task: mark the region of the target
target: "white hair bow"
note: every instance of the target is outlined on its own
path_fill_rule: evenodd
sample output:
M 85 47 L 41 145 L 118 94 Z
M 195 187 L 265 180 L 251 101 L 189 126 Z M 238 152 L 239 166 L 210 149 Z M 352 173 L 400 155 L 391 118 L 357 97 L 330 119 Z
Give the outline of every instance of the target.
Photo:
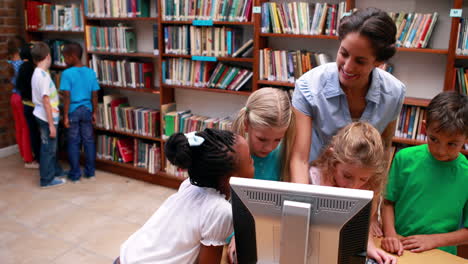
M 193 132 L 192 132 L 184 134 L 188 141 L 189 145 L 189 146 L 193 147 L 194 146 L 200 146 L 205 140 L 204 138 L 196 135 L 196 131 L 195 131 Z

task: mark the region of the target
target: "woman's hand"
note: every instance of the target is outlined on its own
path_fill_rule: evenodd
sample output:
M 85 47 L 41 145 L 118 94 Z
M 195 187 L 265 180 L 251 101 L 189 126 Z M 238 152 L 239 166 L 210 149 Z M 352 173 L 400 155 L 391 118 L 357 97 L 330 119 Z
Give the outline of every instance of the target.
M 229 263 L 232 264 L 237 264 L 236 246 L 235 243 L 235 236 L 233 236 L 227 250 Z

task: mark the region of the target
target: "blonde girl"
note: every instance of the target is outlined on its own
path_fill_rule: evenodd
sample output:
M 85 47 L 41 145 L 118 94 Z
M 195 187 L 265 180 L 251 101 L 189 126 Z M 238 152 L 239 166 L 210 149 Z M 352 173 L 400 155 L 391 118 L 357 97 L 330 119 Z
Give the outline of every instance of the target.
M 257 179 L 289 181 L 289 158 L 294 136 L 295 120 L 294 114 L 292 110 L 290 99 L 287 92 L 283 90 L 272 88 L 263 88 L 256 91 L 249 96 L 245 106 L 239 112 L 233 124 L 233 132 L 247 139 L 252 157 L 254 161 L 255 173 L 255 178 Z
M 377 206 L 385 180 L 386 170 L 386 162 L 384 148 L 380 134 L 371 124 L 364 122 L 353 122 L 338 131 L 338 132 L 331 140 L 329 144 L 312 164 L 309 170 L 309 179 L 312 184 L 326 186 L 330 186 L 346 188 L 370 190 L 374 191 L 374 198 L 372 214 L 372 229 L 376 229 L 377 223 Z M 379 264 L 388 263 L 396 263 L 396 258 L 386 253 L 383 250 L 376 248 L 371 235 L 368 244 L 368 257 L 375 259 Z

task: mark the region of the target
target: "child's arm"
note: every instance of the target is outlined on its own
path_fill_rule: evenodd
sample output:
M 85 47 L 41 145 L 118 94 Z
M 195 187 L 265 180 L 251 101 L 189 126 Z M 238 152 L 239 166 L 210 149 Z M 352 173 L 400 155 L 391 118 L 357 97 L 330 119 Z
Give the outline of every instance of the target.
M 369 233 L 368 241 L 367 254 L 368 257 L 373 259 L 378 262 L 376 263 L 383 264 L 395 264 L 397 263 L 397 259 L 393 256 L 388 254 L 384 251 L 376 247 L 373 238 L 371 234 Z
M 224 246 L 206 246 L 202 244 L 200 246 L 200 250 L 198 260 L 198 264 L 205 264 L 220 263 L 222 257 L 223 247 Z
M 50 133 L 49 137 L 51 138 L 55 138 L 56 136 L 56 129 L 53 120 L 52 109 L 52 105 L 51 107 L 49 96 L 45 95 L 43 97 L 43 103 L 46 113 L 49 126 Z
M 295 140 L 293 144 L 293 150 L 291 154 L 290 168 L 291 180 L 292 182 L 309 184 L 309 174 L 308 172 L 309 166 L 308 162 L 311 145 L 312 125 L 311 118 L 299 111 L 293 108 L 296 119 L 296 133 Z
M 406 237 L 401 239 L 404 249 L 413 252 L 419 253 L 439 247 L 450 246 L 454 246 L 467 243 L 468 241 L 468 228 L 463 228 L 453 232 L 439 234 L 425 235 L 415 235 Z
M 395 133 L 396 127 L 396 120 L 390 122 L 382 133 L 381 135 L 387 159 L 385 160 L 390 160 L 389 158 L 391 146 L 392 144 L 392 140 Z
M 67 128 L 69 128 L 69 120 L 68 116 L 70 104 L 70 91 L 63 91 L 64 110 L 64 126 Z
M 388 200 L 384 199 L 382 210 L 383 229 L 384 237 L 380 246 L 385 250 L 391 253 L 395 253 L 400 256 L 403 254 L 403 244 L 399 239 L 395 229 L 394 208 L 394 203 Z
M 95 126 L 96 120 L 96 115 L 98 104 L 98 91 L 93 91 L 92 94 L 92 103 L 93 107 L 92 118 L 92 122 Z

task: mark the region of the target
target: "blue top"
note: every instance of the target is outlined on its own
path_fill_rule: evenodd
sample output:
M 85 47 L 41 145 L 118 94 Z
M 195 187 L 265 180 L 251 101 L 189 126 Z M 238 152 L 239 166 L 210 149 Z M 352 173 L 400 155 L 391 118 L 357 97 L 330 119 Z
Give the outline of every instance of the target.
M 92 92 L 100 89 L 96 76 L 96 73 L 91 69 L 87 67 L 83 66 L 84 67 L 72 67 L 67 69 L 61 74 L 60 91 L 70 91 L 70 104 L 69 113 L 71 113 L 79 107 L 84 106 L 88 108 L 92 111 Z
M 13 60 L 8 60 L 8 64 L 9 63 L 13 66 L 14 70 L 14 75 L 11 81 L 14 86 L 13 92 L 19 94 L 19 92 L 16 88 L 16 81 L 18 74 L 20 66 L 22 65 L 24 61 L 23 60 L 19 60 L 11 61 Z
M 336 63 L 328 63 L 315 68 L 302 75 L 296 82 L 295 89 L 292 101 L 294 107 L 299 111 L 312 118 L 312 127 L 313 131 L 311 137 L 312 143 L 309 158 L 309 162 L 315 160 L 321 152 L 322 148 L 328 144 L 332 136 L 341 128 L 347 125 L 353 121 L 349 109 L 347 98 L 339 83 L 338 68 Z M 366 107 L 359 121 L 367 121 L 374 126 L 381 134 L 390 122 L 396 120 L 399 114 L 404 100 L 406 89 L 405 85 L 400 81 L 390 74 L 378 68 L 374 68 L 372 72 L 371 83 L 366 96 Z
M 269 153 L 266 157 L 262 158 L 252 155 L 255 170 L 254 179 L 269 180 L 275 181 L 279 181 L 281 177 L 281 144 L 279 144 L 276 149 Z

